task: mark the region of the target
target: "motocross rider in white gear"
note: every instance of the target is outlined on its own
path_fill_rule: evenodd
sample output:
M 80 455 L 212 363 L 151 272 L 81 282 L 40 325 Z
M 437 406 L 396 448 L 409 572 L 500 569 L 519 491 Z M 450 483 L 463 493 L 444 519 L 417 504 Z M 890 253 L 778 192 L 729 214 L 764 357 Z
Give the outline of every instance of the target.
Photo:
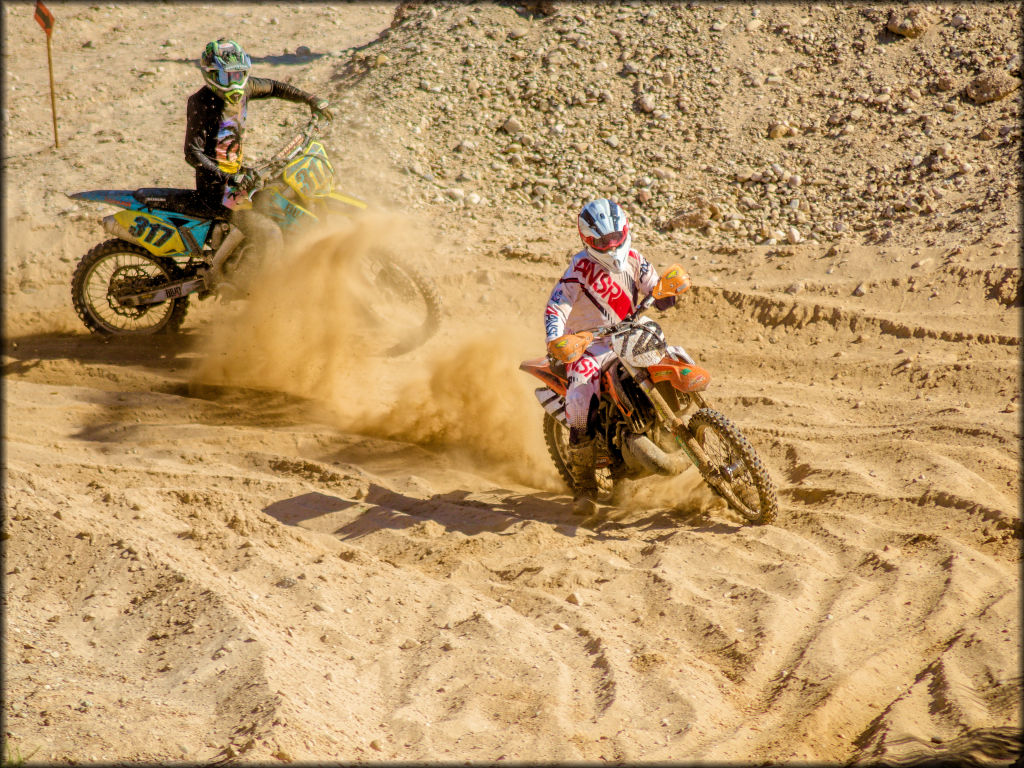
M 638 303 L 653 291 L 659 280 L 657 271 L 632 245 L 626 214 L 619 205 L 609 199 L 599 199 L 584 205 L 578 216 L 578 230 L 586 248 L 573 256 L 567 269 L 550 294 L 545 313 L 546 337 L 550 356 L 565 362 L 568 378 L 565 412 L 570 429 L 568 462 L 577 491 L 576 499 L 577 509 L 588 509 L 597 493 L 595 473 L 596 443 L 594 428 L 602 368 L 614 356 L 605 340 L 597 340 L 584 349 L 566 354 L 566 341 L 572 348 L 575 332 L 617 322 L 633 311 Z M 676 302 L 675 295 L 656 299 L 655 307 L 665 310 Z M 675 351 L 687 357 L 679 347 Z

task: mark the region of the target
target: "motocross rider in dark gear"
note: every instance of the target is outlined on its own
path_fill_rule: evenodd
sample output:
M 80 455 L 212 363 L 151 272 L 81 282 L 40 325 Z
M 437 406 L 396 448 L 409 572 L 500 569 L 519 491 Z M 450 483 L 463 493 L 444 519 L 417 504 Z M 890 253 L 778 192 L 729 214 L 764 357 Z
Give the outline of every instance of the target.
M 308 104 L 313 112 L 328 118 L 332 117 L 326 100 L 308 94 L 286 83 L 270 79 L 250 77 L 251 60 L 239 44 L 227 38 L 220 38 L 206 46 L 198 62 L 206 85 L 189 97 L 187 104 L 187 123 L 184 150 L 186 161 L 196 169 L 196 189 L 200 204 L 213 216 L 228 219 L 243 232 L 250 247 L 247 258 L 258 264 L 283 249 L 282 231 L 272 219 L 254 209 L 234 210 L 240 201 L 260 180 L 254 168 L 243 166 L 243 140 L 249 99 L 278 98 Z

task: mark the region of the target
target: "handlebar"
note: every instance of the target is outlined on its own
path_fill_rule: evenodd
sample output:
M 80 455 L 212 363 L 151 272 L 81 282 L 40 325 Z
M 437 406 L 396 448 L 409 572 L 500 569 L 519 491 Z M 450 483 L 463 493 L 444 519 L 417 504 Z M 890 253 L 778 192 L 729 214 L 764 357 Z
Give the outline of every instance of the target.
M 612 335 L 620 331 L 623 327 L 632 323 L 640 314 L 651 306 L 655 300 L 652 295 L 648 295 L 639 302 L 633 312 L 632 312 L 618 322 L 610 325 L 589 329 L 589 331 L 596 338 L 604 337 Z
M 266 178 L 276 171 L 278 166 L 284 167 L 298 149 L 302 147 L 311 138 L 320 134 L 322 117 L 318 113 L 313 112 L 306 124 L 288 143 L 265 163 L 255 167 L 261 178 Z

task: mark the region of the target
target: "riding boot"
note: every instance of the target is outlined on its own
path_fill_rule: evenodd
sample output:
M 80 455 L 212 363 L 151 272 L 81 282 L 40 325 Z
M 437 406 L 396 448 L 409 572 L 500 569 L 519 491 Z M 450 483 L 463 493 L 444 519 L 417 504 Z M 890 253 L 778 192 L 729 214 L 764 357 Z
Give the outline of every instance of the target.
M 568 447 L 568 467 L 573 481 L 574 491 L 574 510 L 582 514 L 592 514 L 596 509 L 597 486 L 595 474 L 596 452 L 596 439 L 592 437 L 574 441 L 570 440 Z

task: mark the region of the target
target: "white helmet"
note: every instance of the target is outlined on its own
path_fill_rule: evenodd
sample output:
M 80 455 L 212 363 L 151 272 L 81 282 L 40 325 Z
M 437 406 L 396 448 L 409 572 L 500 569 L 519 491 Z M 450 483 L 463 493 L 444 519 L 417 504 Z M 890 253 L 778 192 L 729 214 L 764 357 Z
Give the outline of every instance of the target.
M 578 216 L 579 233 L 589 255 L 611 271 L 622 271 L 626 264 L 631 245 L 628 221 L 624 210 L 614 201 L 607 199 L 599 199 L 585 204 Z

